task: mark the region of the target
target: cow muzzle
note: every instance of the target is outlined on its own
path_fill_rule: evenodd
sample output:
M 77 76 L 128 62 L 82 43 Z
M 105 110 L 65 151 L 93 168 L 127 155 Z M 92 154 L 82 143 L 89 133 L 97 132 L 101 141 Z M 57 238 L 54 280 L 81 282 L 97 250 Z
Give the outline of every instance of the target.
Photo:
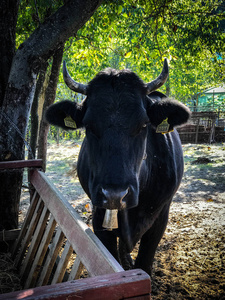
M 126 197 L 129 193 L 129 188 L 128 188 L 124 190 L 106 189 L 102 188 L 103 200 L 103 207 L 110 210 L 118 209 L 119 210 L 127 208 Z

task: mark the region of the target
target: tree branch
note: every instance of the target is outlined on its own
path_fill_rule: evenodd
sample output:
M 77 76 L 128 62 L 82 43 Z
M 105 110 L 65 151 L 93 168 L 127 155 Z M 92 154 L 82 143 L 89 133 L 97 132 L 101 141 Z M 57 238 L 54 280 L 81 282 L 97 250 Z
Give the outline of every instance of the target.
M 18 87 L 25 84 L 30 81 L 31 73 L 38 74 L 41 62 L 45 61 L 53 55 L 54 51 L 58 49 L 69 37 L 74 36 L 79 29 L 88 21 L 98 7 L 102 2 L 102 0 L 70 0 L 60 8 L 35 30 L 32 34 L 19 48 L 14 58 L 14 63 L 12 67 L 9 80 L 10 84 L 16 84 Z M 20 65 L 24 67 L 19 70 L 24 73 L 20 75 L 18 80 L 18 66 Z

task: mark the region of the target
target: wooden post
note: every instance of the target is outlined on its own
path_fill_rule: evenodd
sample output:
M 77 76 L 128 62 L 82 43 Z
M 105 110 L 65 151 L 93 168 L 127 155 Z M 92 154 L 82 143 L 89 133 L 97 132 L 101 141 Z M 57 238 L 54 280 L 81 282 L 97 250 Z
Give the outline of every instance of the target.
M 198 118 L 196 130 L 195 141 L 196 145 L 198 141 L 198 138 L 199 128 L 200 118 Z

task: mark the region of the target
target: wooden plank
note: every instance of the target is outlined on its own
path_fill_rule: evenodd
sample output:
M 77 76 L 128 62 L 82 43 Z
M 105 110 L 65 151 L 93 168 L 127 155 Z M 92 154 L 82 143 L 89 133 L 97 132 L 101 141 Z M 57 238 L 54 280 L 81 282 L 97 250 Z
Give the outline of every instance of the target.
M 180 132 L 178 131 L 180 136 L 188 134 L 193 135 L 197 134 L 195 133 L 197 132 Z
M 23 281 L 26 277 L 28 274 L 29 270 L 32 266 L 33 261 L 35 256 L 44 232 L 48 218 L 50 213 L 47 207 L 45 205 L 41 215 L 30 244 L 28 251 L 22 264 L 22 266 L 20 270 L 21 279 L 22 283 Z
M 198 141 L 198 139 L 199 127 L 200 119 L 198 119 L 197 124 L 196 132 L 195 139 L 195 143 L 199 142 Z
M 17 239 L 19 235 L 21 230 L 19 229 L 13 229 L 11 230 L 6 230 L 0 231 L 0 242 L 13 241 Z
M 209 136 L 209 143 L 210 145 L 213 141 L 213 137 L 215 134 L 215 122 L 217 121 L 213 121 Z
M 22 226 L 19 237 L 18 238 L 15 242 L 12 249 L 12 257 L 15 257 L 16 252 L 17 252 L 22 240 L 27 232 L 29 226 L 31 222 L 32 217 L 33 219 L 35 209 L 36 209 L 39 198 L 39 196 L 36 191 L 35 192 L 31 201 L 31 203 L 28 210 L 26 217 L 22 225 Z
M 34 213 L 29 225 L 27 231 L 23 240 L 22 240 L 20 249 L 16 257 L 15 262 L 15 266 L 18 267 L 21 265 L 21 261 L 23 260 L 25 252 L 26 251 L 36 227 L 41 215 L 42 211 L 44 207 L 44 204 L 41 198 L 39 198 L 37 205 L 36 205 Z
M 77 299 L 88 300 L 109 300 L 128 299 L 136 297 L 139 299 L 150 299 L 151 288 L 150 277 L 143 271 L 138 269 L 126 271 L 83 279 L 53 285 L 49 286 L 39 287 L 33 289 L 21 291 L 0 295 L 0 300 L 13 300 L 17 299 L 36 300 L 63 300 L 68 299 L 73 300 Z
M 151 299 L 151 296 L 148 294 L 144 295 L 138 296 L 126 298 L 122 299 L 125 300 L 129 300 L 127 299 L 132 300 L 147 300 Z
M 67 265 L 71 255 L 73 251 L 73 249 L 70 244 L 68 240 L 65 245 L 64 249 L 58 264 L 57 267 L 56 271 L 52 280 L 51 284 L 62 282 L 64 275 L 65 274 Z
M 0 169 L 8 169 L 25 168 L 42 168 L 43 164 L 43 160 L 41 159 L 34 159 L 30 160 L 24 160 L 12 161 L 8 161 L 0 162 Z
M 48 247 L 52 238 L 53 233 L 56 225 L 56 221 L 55 221 L 53 216 L 51 216 L 50 220 L 47 226 L 44 234 L 37 252 L 35 256 L 35 258 L 31 268 L 27 277 L 26 284 L 25 282 L 24 288 L 27 288 L 34 287 L 37 278 L 44 259 L 46 253 L 48 249 Z
M 41 272 L 40 275 L 39 279 L 36 285 L 37 286 L 45 285 L 48 284 L 49 279 L 53 268 L 55 263 L 62 244 L 64 238 L 64 234 L 62 232 L 60 228 L 58 228 L 58 229 L 51 245 L 50 244 L 50 249 L 46 259 L 44 267 Z
M 41 196 L 45 204 L 54 216 L 56 221 L 71 244 L 76 253 L 79 257 L 91 276 L 102 275 L 110 273 L 123 271 L 123 269 L 120 265 L 95 235 L 89 227 L 83 222 L 78 214 L 64 198 L 61 193 L 57 190 L 44 173 L 36 170 L 34 170 L 31 177 L 31 181 L 37 191 Z
M 83 265 L 79 257 L 77 256 L 72 267 L 71 271 L 69 275 L 68 281 L 79 279 L 82 272 L 84 266 Z

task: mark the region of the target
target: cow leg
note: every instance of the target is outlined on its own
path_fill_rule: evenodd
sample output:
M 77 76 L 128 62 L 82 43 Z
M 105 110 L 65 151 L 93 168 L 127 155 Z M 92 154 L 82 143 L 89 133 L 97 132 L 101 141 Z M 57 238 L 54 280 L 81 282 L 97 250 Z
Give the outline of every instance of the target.
M 116 233 L 112 230 L 113 231 L 110 231 L 102 227 L 103 222 L 105 213 L 105 209 L 97 208 L 95 207 L 93 211 L 92 222 L 94 231 L 96 235 L 115 258 L 118 262 L 119 260 L 117 248 L 117 237 Z
M 133 268 L 134 264 L 134 263 L 130 255 L 130 253 L 128 253 L 126 249 L 126 245 L 124 243 L 120 238 L 119 241 L 119 257 L 120 263 L 125 270 L 129 270 Z
M 165 206 L 164 207 L 158 217 L 155 221 L 151 228 L 142 236 L 139 249 L 138 255 L 135 262 L 135 268 L 140 268 L 147 272 L 151 276 L 152 266 L 156 249 L 162 237 L 167 225 L 168 219 L 169 209 L 170 203 Z

